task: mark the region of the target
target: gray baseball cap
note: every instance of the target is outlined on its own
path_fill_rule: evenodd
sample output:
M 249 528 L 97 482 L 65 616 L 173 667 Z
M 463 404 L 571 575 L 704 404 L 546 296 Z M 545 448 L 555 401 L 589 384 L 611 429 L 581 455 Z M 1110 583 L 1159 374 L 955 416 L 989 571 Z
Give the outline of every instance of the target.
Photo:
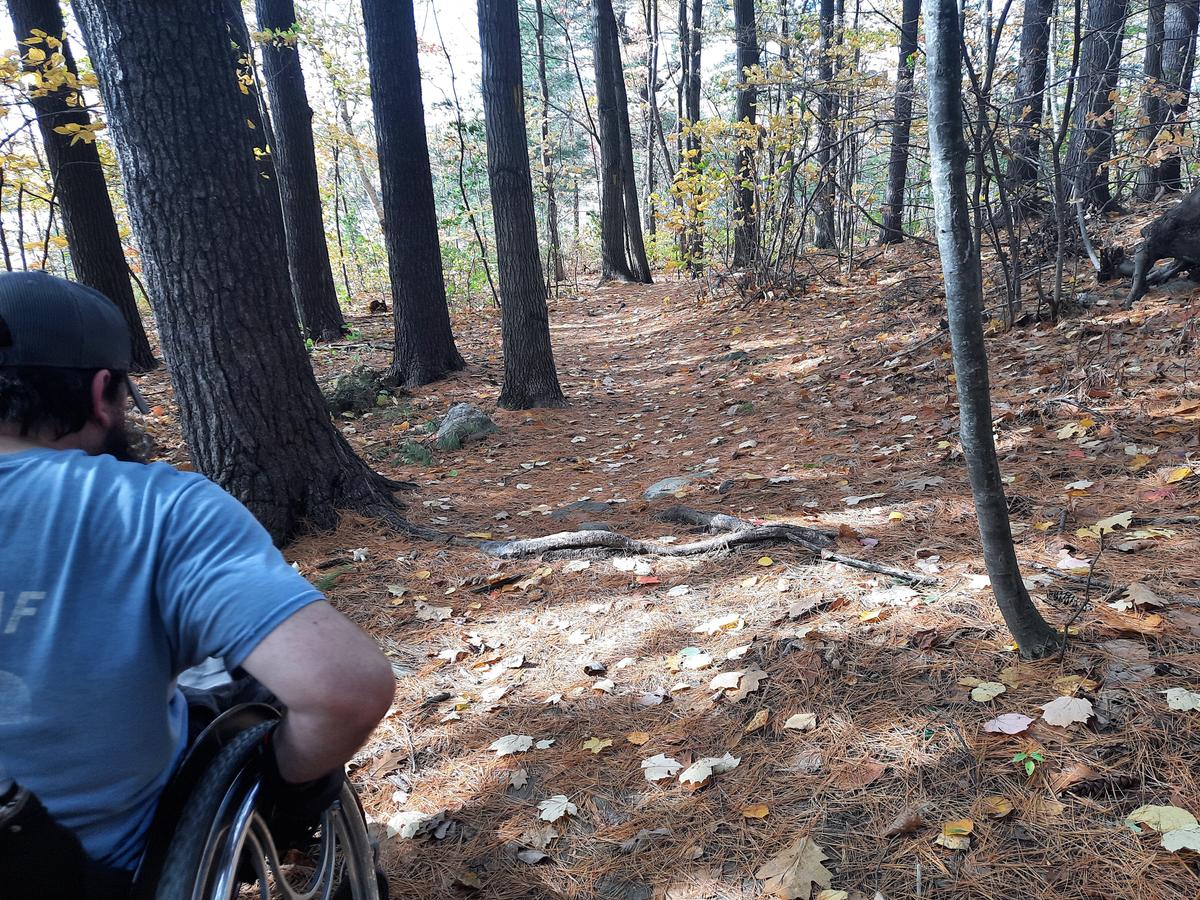
M 77 282 L 72 282 L 38 271 L 0 272 L 0 367 L 34 367 L 80 369 L 107 369 L 127 373 L 130 367 L 132 351 L 129 330 L 116 305 L 98 291 Z M 130 378 L 126 382 L 136 407 L 144 414 L 150 408 Z

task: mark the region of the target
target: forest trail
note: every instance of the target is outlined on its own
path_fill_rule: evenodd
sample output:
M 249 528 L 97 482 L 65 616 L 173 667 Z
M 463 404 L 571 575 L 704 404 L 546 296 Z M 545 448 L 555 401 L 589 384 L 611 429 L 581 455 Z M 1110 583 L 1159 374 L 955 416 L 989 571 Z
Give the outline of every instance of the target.
M 1200 582 L 1196 522 L 1138 527 L 1142 519 L 1191 515 L 1200 492 L 1192 294 L 1155 292 L 1132 314 L 1104 306 L 1057 325 L 1025 326 L 991 338 L 996 429 L 1020 556 L 1034 596 L 1059 627 L 1082 606 L 1084 585 L 1031 567 L 1036 562 L 1080 578 L 1099 547 L 1079 530 L 1126 511 L 1132 519 L 1097 560 L 1089 604 L 1078 613 L 1063 662 L 1019 663 L 987 589 L 957 430 L 936 257 L 912 245 L 877 254 L 848 278 L 805 292 L 745 301 L 731 289 L 685 281 L 604 287 L 550 303 L 556 357 L 569 408 L 494 413 L 501 430 L 425 466 L 401 464 L 396 448 L 455 401 L 471 400 L 492 413 L 501 370 L 493 314 L 474 310 L 455 322 L 469 370 L 343 426 L 358 450 L 384 472 L 420 485 L 407 504 L 412 521 L 474 537 L 533 537 L 597 521 L 637 537 L 688 540 L 688 531 L 652 518 L 663 504 L 839 529 L 838 552 L 938 577 L 937 586 L 914 589 L 780 545 L 686 559 L 498 561 L 466 548 L 414 542 L 361 519 L 289 547 L 286 555 L 383 644 L 399 674 L 397 706 L 351 768 L 370 816 L 402 833 L 383 842 L 395 897 L 749 898 L 766 895 L 759 868 L 806 837 L 823 850 L 832 888 L 863 897 L 1195 897 L 1200 889 L 1195 869 L 1122 821 L 1145 803 L 1200 809 L 1200 752 L 1190 712 L 1169 709 L 1163 691 L 1197 688 Z M 388 317 L 353 319 L 362 336 L 344 348 L 313 351 L 319 377 L 387 360 Z M 728 753 L 740 762 L 697 788 L 674 777 L 648 782 L 642 761 L 661 754 L 684 766 Z M 1057 728 L 1038 716 L 1058 696 L 1089 703 L 1090 723 Z M 647 503 L 641 493 L 661 477 L 697 475 L 672 498 Z M 1034 720 L 1017 735 L 986 732 L 984 724 L 1005 713 Z M 573 805 L 552 824 L 539 819 L 539 803 L 559 796 Z M 1042 754 L 1031 777 L 1012 761 L 1017 752 Z M 149 427 L 167 444 L 173 431 L 169 411 Z M 945 828 L 964 850 L 935 844 Z M 1131 610 L 1117 591 L 1135 582 Z

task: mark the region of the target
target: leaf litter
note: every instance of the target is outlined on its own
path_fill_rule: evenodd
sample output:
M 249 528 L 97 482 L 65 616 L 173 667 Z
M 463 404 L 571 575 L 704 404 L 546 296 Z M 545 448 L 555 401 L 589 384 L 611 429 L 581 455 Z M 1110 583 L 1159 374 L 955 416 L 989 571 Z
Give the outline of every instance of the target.
M 1082 594 L 1098 537 L 1076 534 L 1111 519 L 1090 600 L 1076 620 L 1064 663 L 1017 664 L 987 587 L 972 592 L 967 576 L 983 572 L 956 431 L 946 343 L 935 335 L 937 314 L 888 312 L 873 298 L 912 277 L 922 298 L 940 287 L 924 249 L 905 245 L 859 267 L 843 287 L 824 285 L 803 300 L 758 301 L 762 324 L 731 338 L 737 296 L 695 299 L 687 282 L 604 288 L 587 295 L 598 316 L 552 299 L 554 323 L 586 323 L 591 333 L 565 329 L 561 372 L 570 408 L 495 414 L 501 432 L 423 467 L 384 460 L 394 418 L 389 410 L 357 418 L 347 439 L 388 475 L 419 484 L 408 514 L 417 523 L 505 539 L 573 528 L 548 517 L 575 500 L 602 501 L 612 529 L 651 540 L 665 531 L 639 492 L 667 475 L 714 471 L 666 502 L 763 521 L 786 521 L 840 531 L 838 552 L 941 579 L 897 604 L 869 599 L 897 586 L 886 577 L 846 568 L 780 545 L 692 559 L 494 561 L 468 548 L 417 543 L 353 516 L 286 549 L 310 578 L 350 546 L 368 551 L 327 588 L 333 603 L 377 636 L 400 673 L 395 709 L 362 753 L 366 764 L 400 750 L 406 790 L 361 766 L 351 773 L 372 821 L 385 824 L 403 812 L 418 824 L 409 840 L 383 839 L 381 856 L 395 895 L 440 896 L 448 887 L 440 872 L 468 874 L 499 900 L 525 897 L 531 874 L 550 873 L 582 897 L 616 882 L 659 888 L 706 871 L 725 897 L 758 895 L 742 885 L 785 847 L 807 838 L 832 878 L 809 889 L 897 898 L 911 894 L 914 853 L 927 873 L 969 859 L 954 875 L 957 896 L 1038 896 L 1048 870 L 1079 874 L 1055 882 L 1056 896 L 1160 896 L 1174 900 L 1200 895 L 1196 874 L 1167 868 L 1174 852 L 1121 826 L 1120 814 L 1156 802 L 1199 808 L 1193 761 L 1179 751 L 1179 727 L 1192 710 L 1171 708 L 1166 691 L 1200 692 L 1189 666 L 1172 662 L 1200 637 L 1200 613 L 1176 599 L 1200 580 L 1196 526 L 1167 520 L 1193 514 L 1200 487 L 1187 446 L 1189 419 L 1152 413 L 1181 406 L 1174 345 L 1183 322 L 1181 309 L 1152 296 L 1131 315 L 1113 305 L 1055 327 L 1021 327 L 991 336 L 997 437 L 1023 571 L 1035 600 L 1060 627 Z M 1017 750 L 1045 749 L 1048 778 L 1082 764 L 1105 776 L 1105 747 L 1120 747 L 1122 780 L 1101 782 L 1120 812 L 1106 817 L 1087 805 L 1086 780 L 1053 799 L 1009 762 Z M 917 790 L 935 824 L 976 817 L 969 856 L 932 843 L 933 833 L 900 834 L 880 857 L 879 837 Z M 490 407 L 495 392 L 472 371 L 406 397 L 405 420 L 420 426 L 463 398 Z M 574 804 L 555 821 L 553 849 L 519 844 L 521 833 L 538 822 L 540 797 Z M 1065 401 L 1046 404 L 1047 366 L 1105 419 L 1084 428 Z M 681 771 L 729 752 L 741 762 L 694 792 L 678 782 Z M 1092 715 L 1056 728 L 1040 714 L 1058 697 L 1090 704 Z M 694 642 L 715 661 L 707 671 L 671 673 L 663 662 Z M 502 734 L 555 742 L 508 758 L 487 749 Z M 707 691 L 718 660 L 765 676 Z M 955 682 L 968 676 L 1008 688 L 988 703 L 973 703 Z M 467 323 L 459 345 L 472 360 L 485 360 L 489 330 Z M 931 337 L 935 340 L 888 369 L 872 358 Z M 740 369 L 715 361 L 731 344 L 749 347 L 755 361 Z M 799 732 L 784 725 L 794 710 L 812 710 L 821 728 Z M 386 344 L 387 322 L 351 317 L 367 338 Z M 551 855 L 533 868 L 502 849 L 511 844 Z M 727 454 L 748 424 L 757 443 L 733 464 Z M 659 782 L 642 777 L 642 759 L 674 760 Z M 984 727 L 1010 714 L 1035 720 L 1016 733 Z M 583 676 L 583 650 L 614 672 L 610 677 Z M 1040 835 L 1038 863 L 1023 857 L 1022 830 Z M 1092 398 L 1095 381 L 1119 377 L 1120 395 Z M 748 734 L 745 725 L 766 704 L 780 713 Z M 999 823 L 986 797 L 1002 797 L 1014 807 Z M 1187 855 L 1192 825 L 1166 831 Z M 317 377 L 336 375 L 338 361 L 317 354 Z M 166 459 L 185 461 L 179 440 L 168 430 Z M 692 632 L 735 613 L 744 625 Z M 740 813 L 758 804 L 770 806 L 765 825 Z M 596 755 L 582 745 L 596 735 L 615 742 Z M 1062 674 L 1080 677 L 1068 693 L 1051 687 Z M 606 386 L 592 383 L 595 372 L 625 375 Z M 609 838 L 630 852 L 595 853 Z M 888 615 L 861 622 L 859 611 L 886 608 Z M 366 361 L 386 366 L 386 352 L 366 350 Z M 591 636 L 582 647 L 566 643 L 574 631 Z M 441 692 L 462 702 L 422 703 Z M 527 774 L 513 787 L 514 758 Z M 1134 657 L 1121 641 L 1150 651 Z

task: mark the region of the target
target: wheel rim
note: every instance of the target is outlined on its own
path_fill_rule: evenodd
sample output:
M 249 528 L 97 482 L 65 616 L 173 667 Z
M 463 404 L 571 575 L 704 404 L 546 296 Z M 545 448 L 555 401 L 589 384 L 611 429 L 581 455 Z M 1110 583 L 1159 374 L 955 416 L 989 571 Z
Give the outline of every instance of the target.
M 352 789 L 347 784 L 341 797 L 322 816 L 319 834 L 306 859 L 312 866 L 286 863 L 275 845 L 266 820 L 257 812 L 258 784 L 242 785 L 234 782 L 210 835 L 205 859 L 208 878 L 203 871 L 197 881 L 194 900 L 230 900 L 253 897 L 263 900 L 330 900 L 334 897 L 358 900 L 379 900 L 374 865 L 374 849 L 368 841 L 361 812 Z M 245 883 L 252 872 L 255 882 Z

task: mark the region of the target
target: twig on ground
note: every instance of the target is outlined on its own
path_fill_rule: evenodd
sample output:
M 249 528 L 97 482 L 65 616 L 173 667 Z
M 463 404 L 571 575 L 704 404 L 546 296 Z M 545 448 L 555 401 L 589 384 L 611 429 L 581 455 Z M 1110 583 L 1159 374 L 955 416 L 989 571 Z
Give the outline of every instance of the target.
M 1093 585 L 1095 568 L 1105 548 L 1105 530 L 1101 529 L 1099 532 L 1097 552 L 1089 563 L 1088 573 L 1086 578 L 1083 598 L 1076 606 L 1071 615 L 1063 625 L 1059 662 L 1061 666 L 1065 658 L 1065 653 L 1069 642 L 1070 628 L 1078 619 L 1082 612 L 1090 606 L 1090 593 Z
M 1089 579 L 1085 576 L 1077 575 L 1033 561 L 1019 560 L 1020 565 L 1036 569 L 1061 579 L 1085 585 Z M 1200 599 L 1195 598 L 1184 595 L 1168 594 L 1161 594 L 1163 598 L 1177 604 L 1189 606 L 1200 606 Z M 1091 582 L 1096 588 L 1113 591 L 1119 594 L 1124 588 L 1101 579 L 1095 579 Z
M 840 563 L 849 567 L 887 576 L 913 585 L 924 586 L 932 586 L 940 583 L 939 579 L 933 576 L 919 574 L 839 554 L 808 544 L 801 539 L 792 538 L 793 542 L 804 546 L 818 556 L 821 560 Z

